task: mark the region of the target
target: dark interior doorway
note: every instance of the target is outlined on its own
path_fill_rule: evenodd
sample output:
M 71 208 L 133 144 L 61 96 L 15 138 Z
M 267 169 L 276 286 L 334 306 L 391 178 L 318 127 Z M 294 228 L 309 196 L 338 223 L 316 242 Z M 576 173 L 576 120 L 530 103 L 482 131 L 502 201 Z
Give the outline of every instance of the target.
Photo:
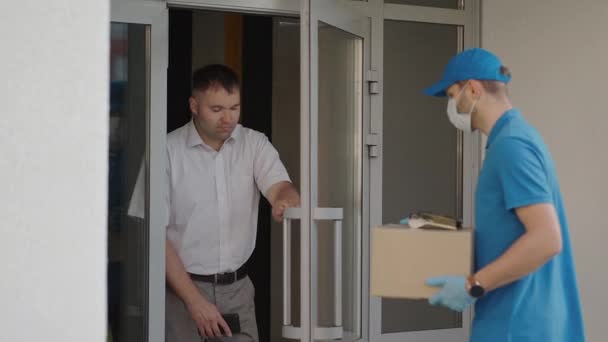
M 190 93 L 190 78 L 193 71 L 204 59 L 210 62 L 227 64 L 238 70 L 242 80 L 242 99 L 241 122 L 244 126 L 264 133 L 270 139 L 272 135 L 272 75 L 273 17 L 235 14 L 223 14 L 219 12 L 205 12 L 182 9 L 169 9 L 169 57 L 167 81 L 167 131 L 172 131 L 186 124 L 190 119 L 188 100 Z M 263 198 L 260 203 L 256 248 L 248 263 L 249 274 L 256 288 L 256 312 L 260 341 L 270 341 L 270 283 L 271 279 L 270 268 L 271 248 L 270 244 L 271 212 L 269 203 Z M 201 22 L 203 17 L 208 18 L 208 22 Z M 221 15 L 227 16 L 222 20 Z

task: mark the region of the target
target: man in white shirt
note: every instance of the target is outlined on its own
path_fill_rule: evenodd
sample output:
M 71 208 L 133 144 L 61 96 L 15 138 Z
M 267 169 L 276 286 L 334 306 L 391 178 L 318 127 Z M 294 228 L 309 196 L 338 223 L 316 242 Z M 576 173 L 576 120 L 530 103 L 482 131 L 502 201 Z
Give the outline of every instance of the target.
M 299 196 L 274 148 L 264 134 L 239 126 L 240 110 L 240 87 L 237 75 L 228 67 L 221 65 L 210 65 L 194 72 L 190 105 L 192 119 L 188 124 L 170 133 L 167 138 L 167 199 L 168 217 L 166 247 L 166 275 L 167 279 L 166 308 L 166 342 L 232 341 L 258 341 L 254 302 L 254 289 L 244 267 L 255 246 L 260 192 L 270 201 L 274 219 L 281 221 L 285 208 L 299 206 Z M 241 332 L 232 334 L 223 314 L 238 314 Z

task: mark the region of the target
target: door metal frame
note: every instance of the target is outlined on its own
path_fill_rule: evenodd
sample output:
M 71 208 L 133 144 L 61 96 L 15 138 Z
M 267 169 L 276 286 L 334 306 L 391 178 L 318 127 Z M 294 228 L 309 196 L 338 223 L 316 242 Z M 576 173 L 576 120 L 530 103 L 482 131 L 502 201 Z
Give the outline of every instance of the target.
M 149 237 L 147 258 L 148 264 L 147 323 L 148 342 L 164 342 L 165 300 L 165 222 L 167 222 L 166 211 L 163 210 L 165 189 L 163 185 L 165 181 L 166 147 L 166 73 L 168 62 L 168 12 L 165 3 L 144 1 L 135 2 L 112 0 L 110 21 L 133 24 L 143 24 L 149 26 L 149 43 L 147 57 L 148 66 L 147 80 L 148 108 L 146 108 L 147 137 L 145 156 L 147 187 L 147 198 L 149 198 L 145 216 L 148 220 Z
M 310 19 L 310 1 L 286 0 L 167 0 L 168 7 L 185 8 L 204 10 L 223 11 L 272 15 L 295 16 L 300 17 L 300 24 L 302 28 L 307 27 Z M 314 221 L 310 195 L 313 189 L 310 183 L 312 142 L 310 134 L 311 124 L 311 105 L 309 100 L 311 93 L 311 64 L 302 62 L 301 69 L 301 109 L 300 126 L 301 134 L 300 151 L 301 155 L 300 188 L 308 190 L 301 193 L 301 207 L 294 216 L 301 220 L 301 227 L 310 227 Z M 300 282 L 312 287 L 310 272 L 311 268 L 311 235 L 309 230 L 301 229 L 300 245 L 301 253 L 300 268 L 301 266 Z M 309 305 L 300 305 L 300 327 L 288 327 L 287 331 L 294 337 L 298 337 L 303 341 L 308 341 L 312 339 L 314 330 L 311 324 L 311 311 Z M 363 281 L 360 301 L 362 306 L 361 333 L 366 341 L 368 321 L 367 311 L 368 305 L 368 283 L 366 277 L 368 264 L 366 260 L 368 254 L 363 247 L 361 264 Z M 327 21 L 347 31 L 361 31 L 361 28 L 350 27 L 343 19 L 344 13 L 337 11 L 335 6 L 331 13 L 317 12 L 323 21 Z M 311 61 L 310 41 L 311 31 L 302 29 L 300 34 L 301 60 Z M 363 174 L 363 199 L 367 201 L 365 195 L 369 185 L 367 174 L 369 168 L 364 161 Z M 369 118 L 370 106 L 369 96 L 364 91 L 363 102 L 364 108 L 363 113 L 364 117 Z M 300 291 L 300 303 L 311 303 L 311 291 Z M 361 9 L 355 2 L 340 0 L 333 0 L 341 5 Z M 371 58 L 368 47 L 365 47 L 364 63 L 368 65 Z M 364 219 L 362 227 L 367 227 L 369 220 L 364 217 L 369 212 L 367 204 L 363 210 Z M 363 242 L 368 234 L 367 229 L 363 229 Z M 366 129 L 368 120 L 364 120 L 363 129 Z M 332 8 L 331 5 L 324 4 L 327 8 Z M 365 38 L 369 38 L 369 32 Z
M 311 253 L 310 248 L 311 237 L 310 230 L 305 227 L 311 227 L 312 220 L 311 195 L 312 186 L 310 181 L 311 167 L 311 138 L 310 133 L 312 125 L 310 121 L 310 116 L 313 105 L 310 100 L 312 95 L 311 82 L 311 60 L 312 52 L 310 48 L 311 32 L 307 28 L 311 26 L 310 17 L 310 0 L 302 0 L 300 11 L 300 185 L 302 190 L 300 194 L 301 198 L 300 254 L 300 326 L 302 331 L 300 337 L 302 342 L 312 341 L 311 306 L 304 303 L 310 303 L 312 298 L 310 288 L 301 285 L 311 283 L 310 269 L 311 265 L 310 260 Z
M 302 3 L 298 0 L 167 0 L 167 5 L 171 7 L 201 9 L 234 12 L 273 15 L 300 16 Z
M 378 135 L 378 156 L 371 158 L 364 152 L 363 185 L 363 195 L 362 268 L 362 291 L 364 299 L 362 303 L 362 334 L 364 340 L 383 341 L 402 341 L 404 334 L 381 334 L 381 304 L 380 299 L 369 296 L 369 242 L 371 227 L 382 223 L 382 137 L 383 30 L 385 20 L 415 21 L 442 24 L 461 25 L 465 27 L 463 44 L 465 48 L 479 46 L 480 40 L 480 0 L 466 0 L 466 10 L 455 10 L 391 4 L 384 4 L 384 0 L 370 0 L 366 1 L 339 1 L 371 19 L 371 28 L 369 56 L 366 63 L 370 70 L 377 72 L 379 94 L 368 97 L 364 106 L 369 112 L 363 123 L 363 133 Z M 146 24 L 151 25 L 151 90 L 150 105 L 149 150 L 147 154 L 150 173 L 150 209 L 160 208 L 162 199 L 160 186 L 166 161 L 158 155 L 166 144 L 166 72 L 156 72 L 167 69 L 168 30 L 168 18 L 166 7 L 174 7 L 300 17 L 303 28 L 309 14 L 308 0 L 170 0 L 153 1 L 141 0 L 135 1 L 111 0 L 111 21 Z M 164 338 L 164 294 L 165 288 L 164 261 L 164 229 L 160 229 L 161 222 L 166 222 L 164 210 L 149 210 L 150 221 L 149 318 L 149 342 L 161 342 Z M 476 134 L 463 137 L 463 217 L 466 224 L 473 224 L 474 205 L 473 196 L 481 161 L 482 152 L 481 137 Z M 302 219 L 307 220 L 311 215 L 310 198 L 302 198 Z M 310 33 L 302 32 L 301 37 L 301 47 L 308 46 Z M 310 140 L 301 147 L 301 153 L 310 158 Z M 304 64 L 301 68 L 301 76 L 309 82 L 309 70 Z M 304 113 L 309 113 L 311 107 L 302 101 L 300 110 Z M 301 130 L 307 129 L 311 123 L 301 117 Z M 301 300 L 306 303 L 310 298 L 306 291 L 302 291 Z M 310 170 L 303 167 L 300 173 L 304 181 Z M 301 240 L 302 246 L 309 246 L 310 241 L 305 238 Z M 301 89 L 302 100 L 306 94 L 311 88 Z M 302 188 L 310 188 L 310 184 L 302 182 Z M 303 311 L 303 317 L 310 317 L 310 312 Z M 302 222 L 302 226 L 310 226 L 310 222 Z M 310 265 L 305 262 L 301 265 L 309 269 Z

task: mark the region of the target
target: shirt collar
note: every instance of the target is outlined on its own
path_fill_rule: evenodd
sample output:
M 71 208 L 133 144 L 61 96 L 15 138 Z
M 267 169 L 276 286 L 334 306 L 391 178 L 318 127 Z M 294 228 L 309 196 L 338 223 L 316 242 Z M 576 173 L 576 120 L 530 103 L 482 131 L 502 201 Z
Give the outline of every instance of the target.
M 205 147 L 209 147 L 201 138 L 195 126 L 193 118 L 188 124 L 187 129 L 187 147 L 193 147 L 201 145 Z M 241 135 L 242 126 L 239 124 L 237 124 L 231 135 L 226 142 L 234 141 L 238 139 Z
M 510 109 L 503 114 L 496 122 L 492 128 L 487 140 L 486 149 L 488 149 L 493 142 L 501 131 L 504 126 L 513 119 L 520 116 L 520 111 L 517 109 Z

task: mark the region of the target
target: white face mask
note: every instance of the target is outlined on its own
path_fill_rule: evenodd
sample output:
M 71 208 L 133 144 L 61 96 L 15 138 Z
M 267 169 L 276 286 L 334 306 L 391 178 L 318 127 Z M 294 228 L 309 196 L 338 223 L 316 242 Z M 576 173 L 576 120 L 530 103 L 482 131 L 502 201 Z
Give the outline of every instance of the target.
M 447 111 L 448 117 L 450 121 L 456 128 L 461 130 L 465 132 L 472 132 L 471 114 L 476 104 L 477 100 L 474 101 L 468 113 L 459 113 L 457 107 L 457 99 L 461 94 L 466 86 L 466 84 L 456 96 L 448 100 Z

